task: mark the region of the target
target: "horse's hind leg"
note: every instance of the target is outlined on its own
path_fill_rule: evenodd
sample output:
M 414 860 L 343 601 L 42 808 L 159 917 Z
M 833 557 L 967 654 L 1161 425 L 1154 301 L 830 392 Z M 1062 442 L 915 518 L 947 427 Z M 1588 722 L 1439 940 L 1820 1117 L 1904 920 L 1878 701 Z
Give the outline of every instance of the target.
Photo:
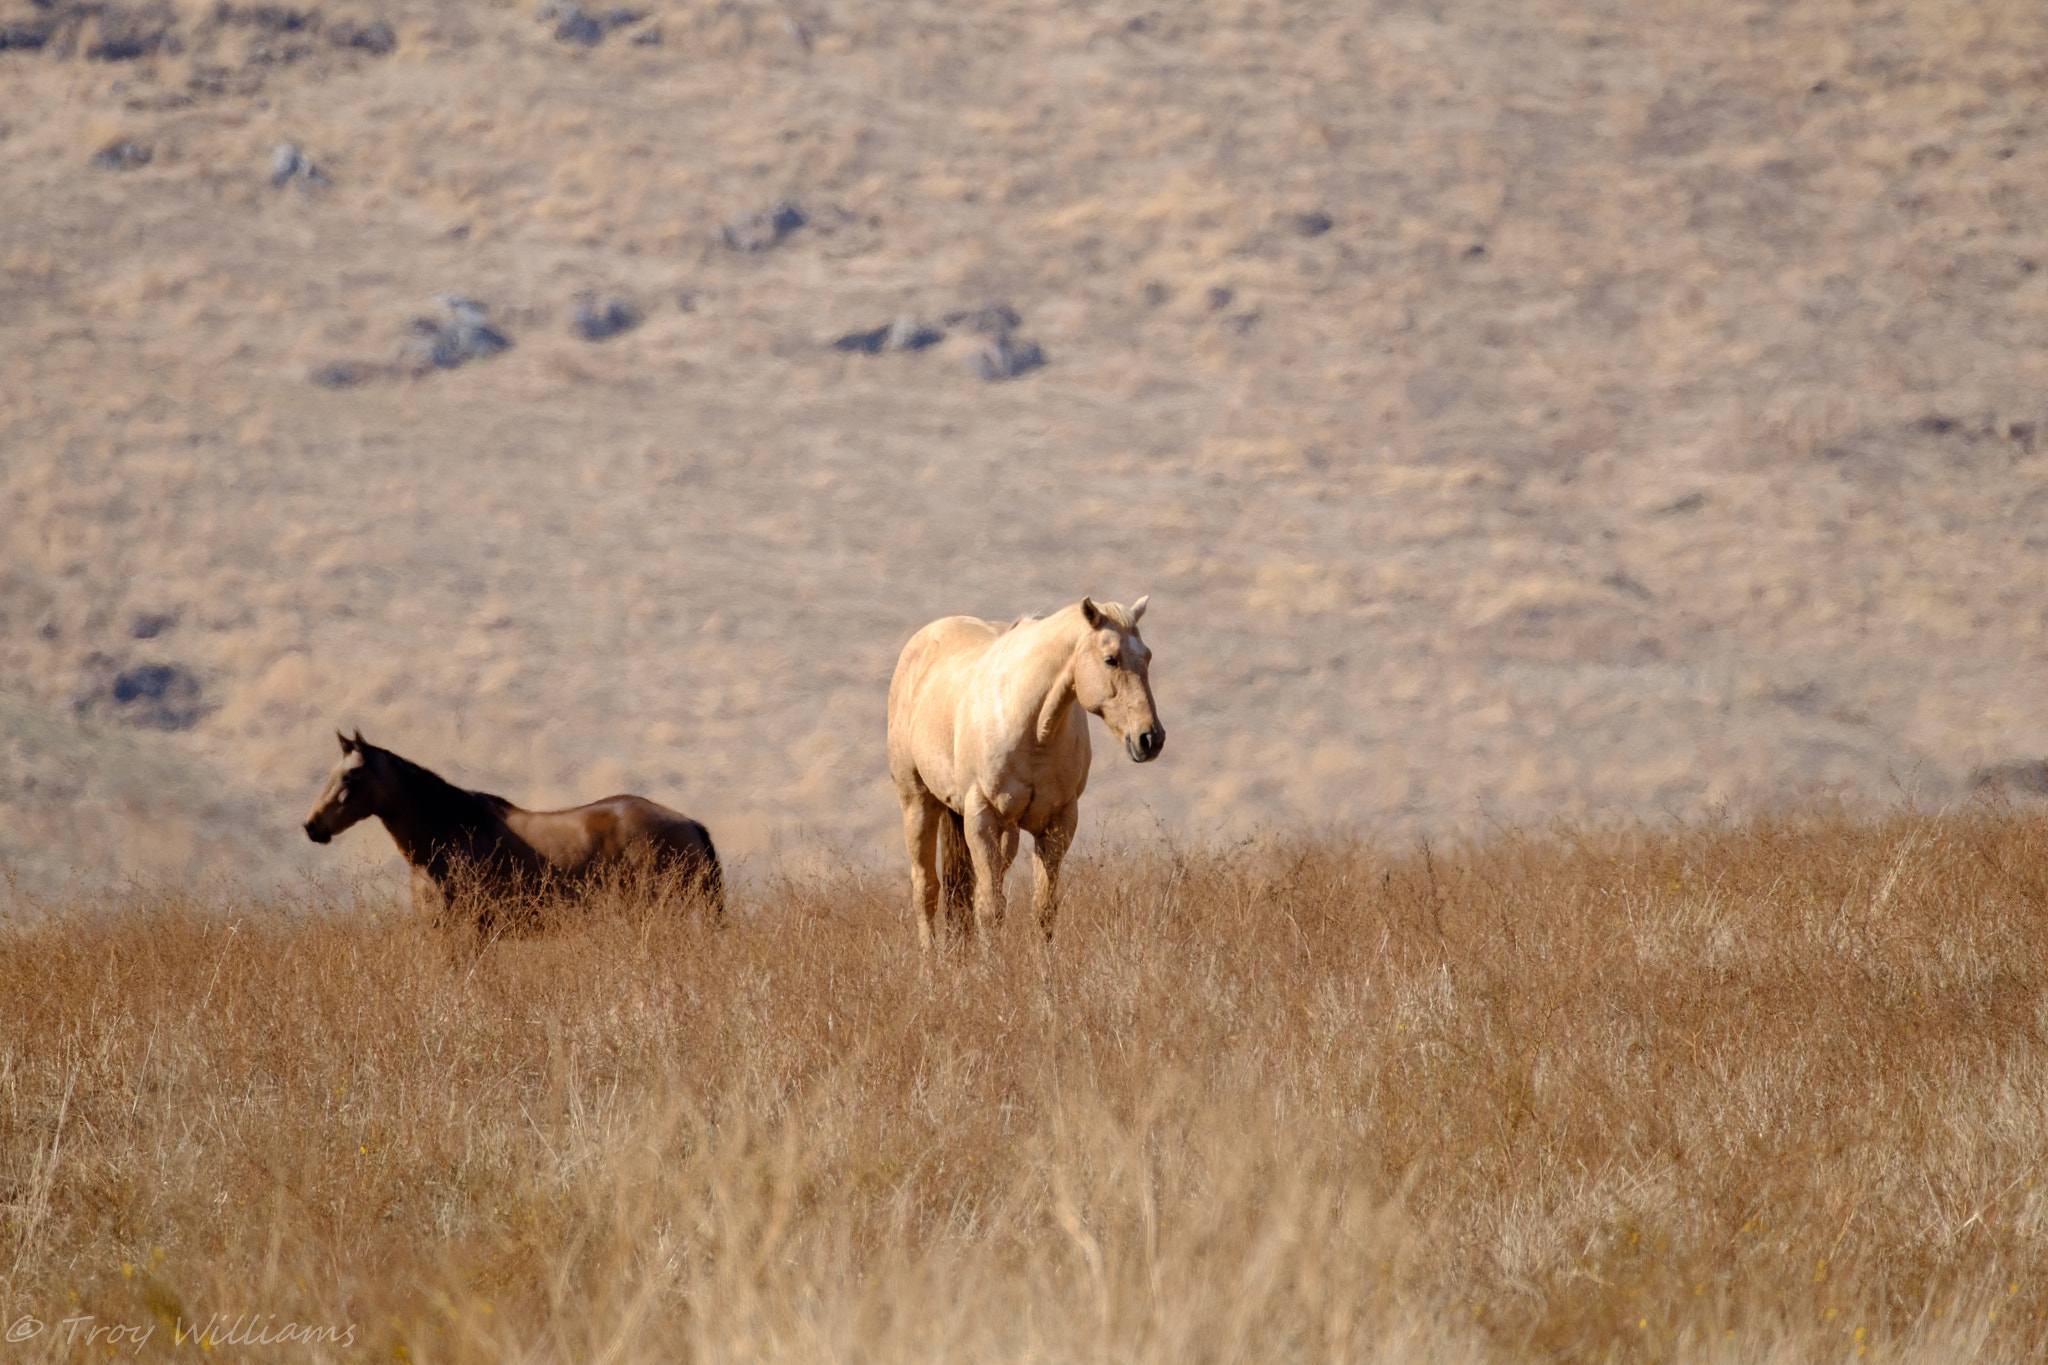
M 950 812 L 928 792 L 920 790 L 902 797 L 905 841 L 911 867 L 911 911 L 917 926 L 920 948 L 928 951 L 933 943 L 940 894 L 938 859 L 941 831 Z
M 724 923 L 725 888 L 721 865 L 709 832 L 691 821 L 681 832 L 659 850 L 653 860 L 653 867 L 664 891 L 679 891 L 693 907 L 708 910 L 715 925 Z
M 714 923 L 723 924 L 725 912 L 725 886 L 721 866 L 708 834 L 704 838 L 704 852 L 697 865 L 696 889 L 711 909 Z
M 941 805 L 939 825 L 939 852 L 947 923 L 953 932 L 963 939 L 972 937 L 974 932 L 975 870 L 964 829 L 964 816 Z

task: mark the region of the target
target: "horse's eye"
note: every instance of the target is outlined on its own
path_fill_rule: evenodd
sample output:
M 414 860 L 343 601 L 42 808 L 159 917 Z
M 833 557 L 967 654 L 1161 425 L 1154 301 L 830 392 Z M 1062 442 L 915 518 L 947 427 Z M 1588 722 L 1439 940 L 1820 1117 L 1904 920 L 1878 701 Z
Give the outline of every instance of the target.
M 1104 657 L 1104 662 L 1106 666 L 1113 668 L 1118 666 L 1119 660 L 1117 655 L 1112 654 Z

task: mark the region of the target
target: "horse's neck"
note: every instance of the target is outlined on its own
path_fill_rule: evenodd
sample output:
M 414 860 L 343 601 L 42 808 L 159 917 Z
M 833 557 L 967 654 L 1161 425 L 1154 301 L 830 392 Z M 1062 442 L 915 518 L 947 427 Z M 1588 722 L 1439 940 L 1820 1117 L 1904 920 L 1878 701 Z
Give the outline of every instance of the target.
M 424 866 L 436 858 L 457 852 L 475 857 L 480 837 L 491 825 L 503 822 L 494 806 L 479 794 L 460 789 L 428 770 L 398 759 L 402 771 L 395 800 L 379 816 L 407 861 L 413 866 Z
M 1073 633 L 1057 615 L 1041 624 L 1052 628 L 1040 634 L 1009 674 L 1017 709 L 1033 716 L 1032 738 L 1039 744 L 1049 743 L 1076 702 L 1072 665 L 1074 650 Z

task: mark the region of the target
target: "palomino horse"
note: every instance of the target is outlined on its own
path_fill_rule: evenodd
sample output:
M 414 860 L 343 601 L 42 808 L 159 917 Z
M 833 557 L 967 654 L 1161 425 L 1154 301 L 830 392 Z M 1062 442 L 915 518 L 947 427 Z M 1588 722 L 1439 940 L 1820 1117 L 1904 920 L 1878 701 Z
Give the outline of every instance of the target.
M 478 928 L 492 928 L 494 897 L 578 887 L 609 871 L 680 871 L 719 916 L 723 910 L 722 873 L 708 832 L 702 824 L 637 795 L 619 795 L 564 811 L 529 812 L 495 795 L 458 788 L 424 767 L 364 741 L 358 730 L 353 739 L 336 734 L 343 754 L 303 826 L 309 838 L 321 845 L 370 815 L 380 818 L 411 867 L 414 907 L 439 923 L 460 892 L 481 892 L 475 907 Z
M 1085 712 L 1101 717 L 1137 763 L 1157 758 L 1165 742 L 1149 684 L 1150 652 L 1136 629 L 1149 599 L 1141 597 L 1132 608 L 1086 599 L 1046 617 L 1002 625 L 966 616 L 947 617 L 921 628 L 904 647 L 891 682 L 888 716 L 888 761 L 903 813 L 912 877 L 912 907 L 922 948 L 932 945 L 939 898 L 937 853 L 944 834 L 949 915 L 964 935 L 999 924 L 1004 911 L 1004 880 L 1017 851 L 1019 829 L 1032 832 L 1035 869 L 1034 904 L 1040 928 L 1050 938 L 1056 912 L 1058 868 L 1074 836 L 1092 755 Z

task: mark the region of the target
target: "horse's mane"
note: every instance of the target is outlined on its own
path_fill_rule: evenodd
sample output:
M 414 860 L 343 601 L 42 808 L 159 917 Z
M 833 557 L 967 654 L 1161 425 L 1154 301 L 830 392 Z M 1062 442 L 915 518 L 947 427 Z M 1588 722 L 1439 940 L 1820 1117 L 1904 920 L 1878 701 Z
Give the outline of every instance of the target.
M 489 815 L 501 817 L 509 810 L 518 808 L 506 799 L 492 794 L 461 788 L 426 767 L 387 749 L 376 749 L 398 767 L 417 795 L 423 796 L 439 808 L 439 813 L 448 818 L 457 820 L 477 814 L 480 808 Z
M 1094 603 L 1102 615 L 1123 630 L 1133 632 L 1136 628 L 1136 622 L 1132 619 L 1129 609 L 1122 604 L 1104 601 Z
M 1135 631 L 1137 627 L 1128 608 L 1121 604 L 1112 602 L 1095 602 L 1096 607 L 1104 617 L 1125 631 Z M 1031 612 L 1019 617 L 999 630 L 998 635 L 1005 635 L 1026 625 L 1046 619 L 1048 614 L 1044 612 Z

